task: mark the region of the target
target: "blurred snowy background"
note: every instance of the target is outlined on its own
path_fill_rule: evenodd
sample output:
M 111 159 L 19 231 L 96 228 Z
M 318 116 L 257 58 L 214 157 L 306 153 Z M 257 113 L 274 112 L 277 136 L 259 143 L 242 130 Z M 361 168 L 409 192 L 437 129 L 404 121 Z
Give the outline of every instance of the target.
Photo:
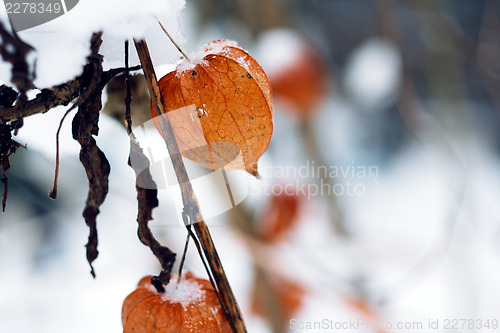
M 259 163 L 263 180 L 256 180 L 242 172 L 227 172 L 235 187 L 249 191 L 242 204 L 207 221 L 250 332 L 348 332 L 444 332 L 446 320 L 467 319 L 465 327 L 449 325 L 447 332 L 492 332 L 500 319 L 500 129 L 500 2 L 493 0 L 418 1 L 276 0 L 235 1 L 203 0 L 182 1 L 150 0 L 141 2 L 103 1 L 82 1 L 67 15 L 18 35 L 37 49 L 37 86 L 46 88 L 78 76 L 85 61 L 91 32 L 103 28 L 105 67 L 122 66 L 122 39 L 146 34 L 158 72 L 164 75 L 180 56 L 158 27 L 154 16 L 161 20 L 187 53 L 214 39 L 234 39 L 257 59 L 269 75 L 274 93 L 274 135 L 269 149 Z M 58 200 L 48 199 L 55 162 L 55 134 L 65 107 L 27 118 L 16 140 L 27 146 L 11 157 L 7 211 L 0 215 L 0 332 L 121 332 L 120 312 L 122 301 L 142 276 L 160 271 L 156 258 L 137 239 L 135 175 L 127 164 L 129 141 L 122 123 L 103 112 L 97 142 L 111 163 L 110 191 L 98 217 L 99 256 L 94 265 L 98 278 L 92 279 L 84 254 L 88 231 L 81 214 L 87 193 L 87 179 L 78 159 L 79 146 L 71 137 L 71 121 L 66 121 L 61 132 L 61 169 Z M 187 231 L 179 225 L 171 192 L 162 189 L 151 227 L 158 239 L 180 255 Z M 205 277 L 197 252 L 190 247 L 185 268 Z M 0 80 L 10 82 L 10 68 L 2 63 Z M 360 326 L 338 329 L 333 326 L 356 321 Z M 226 200 L 225 193 L 208 192 L 209 197 Z M 150 114 L 147 98 L 143 108 L 132 112 Z M 315 322 L 329 325 L 307 330 Z M 439 319 L 438 329 L 427 327 Z M 2 5 L 2 22 L 7 22 Z

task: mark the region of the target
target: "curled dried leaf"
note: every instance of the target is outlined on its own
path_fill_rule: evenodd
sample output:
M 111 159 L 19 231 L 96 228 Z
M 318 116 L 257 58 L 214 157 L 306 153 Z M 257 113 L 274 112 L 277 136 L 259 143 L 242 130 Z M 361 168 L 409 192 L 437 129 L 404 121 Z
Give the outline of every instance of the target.
M 210 169 L 243 169 L 257 176 L 257 161 L 268 147 L 273 129 L 273 114 L 270 85 L 266 75 L 260 65 L 245 51 L 232 42 L 224 41 L 214 41 L 203 48 L 201 53 L 180 64 L 175 71 L 168 74 L 158 81 L 163 97 L 168 119 L 172 124 L 182 155 Z M 152 107 L 152 117 L 159 116 Z
M 163 246 L 157 241 L 149 227 L 149 221 L 153 219 L 152 216 L 153 209 L 158 206 L 157 190 L 156 185 L 151 175 L 149 167 L 149 161 L 136 141 L 131 138 L 130 145 L 129 165 L 133 168 L 136 173 L 136 185 L 138 205 L 138 213 L 137 217 L 138 227 L 138 235 L 140 240 L 144 245 L 148 246 L 159 261 L 162 267 L 162 272 L 158 277 L 160 284 L 154 285 L 161 290 L 161 283 L 165 284 L 169 282 L 171 272 L 176 256 L 168 247 Z M 137 161 L 131 164 L 131 160 Z M 147 184 L 146 188 L 141 186 Z
M 81 145 L 80 156 L 80 160 L 85 169 L 89 183 L 89 189 L 85 207 L 82 214 L 89 229 L 89 235 L 86 247 L 87 251 L 87 259 L 91 268 L 91 273 L 95 278 L 95 274 L 92 263 L 98 256 L 97 245 L 98 247 L 98 239 L 96 223 L 96 218 L 99 213 L 99 208 L 106 198 L 108 191 L 108 179 L 110 171 L 110 165 L 104 153 L 99 149 L 93 136 L 98 134 L 99 129 L 98 124 L 101 107 L 102 91 L 107 80 L 102 77 L 102 57 L 97 53 L 102 42 L 101 37 L 102 33 L 97 33 L 92 36 L 91 43 L 91 54 L 88 58 L 88 63 L 85 67 L 81 80 L 81 87 L 78 111 L 73 120 L 73 138 Z

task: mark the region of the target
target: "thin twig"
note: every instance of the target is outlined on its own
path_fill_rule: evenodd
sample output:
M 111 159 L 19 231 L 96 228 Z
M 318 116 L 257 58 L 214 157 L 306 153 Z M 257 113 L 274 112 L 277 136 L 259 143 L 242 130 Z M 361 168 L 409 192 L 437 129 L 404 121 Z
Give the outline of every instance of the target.
M 186 228 L 190 237 L 192 238 L 195 245 L 202 261 L 202 263 L 207 273 L 210 282 L 212 286 L 220 304 L 224 313 L 225 313 L 227 317 L 228 310 L 224 307 L 224 302 L 222 301 L 220 293 L 218 288 L 211 273 L 210 269 L 207 264 L 203 255 L 203 251 L 199 242 L 196 236 L 191 229 L 191 225 L 187 224 L 186 223 Z
M 220 294 L 221 307 L 226 310 L 224 313 L 234 333 L 246 332 L 245 325 L 238 305 L 228 281 L 207 226 L 201 214 L 197 198 L 187 175 L 171 125 L 167 118 L 163 116 L 157 117 L 163 137 L 167 146 L 181 190 L 182 197 L 184 208 L 184 212 L 189 218 L 191 224 L 194 224 L 194 228 L 203 249 L 204 254 L 208 262 Z M 138 55 L 141 62 L 151 96 L 154 108 L 157 115 L 165 114 L 165 108 L 147 45 L 144 40 L 134 40 Z
M 201 246 L 199 241 L 196 236 L 193 232 L 191 228 L 191 225 L 186 225 L 186 228 L 188 232 L 188 235 L 193 241 L 202 261 L 202 263 L 207 273 L 210 282 L 215 292 L 216 293 L 220 303 L 222 303 L 220 299 L 220 297 L 217 286 L 213 278 L 209 267 L 205 260 Z
M 62 84 L 53 87 L 49 89 L 42 89 L 41 92 L 36 95 L 36 97 L 24 103 L 22 110 L 15 107 L 2 108 L 0 114 L 0 123 L 7 123 L 15 121 L 20 115 L 22 118 L 46 112 L 58 106 L 62 105 L 66 106 L 74 100 L 74 99 L 79 97 L 81 84 L 81 76 L 79 76 L 74 79 Z M 124 72 L 126 68 L 115 68 L 108 71 L 103 72 L 103 76 L 108 80 L 115 76 Z M 129 67 L 129 71 L 139 70 L 142 66 Z
M 175 41 L 164 27 L 160 21 L 158 19 L 158 22 L 162 29 L 170 40 L 179 51 L 184 57 L 187 61 L 190 61 L 189 57 L 183 51 L 180 47 Z
M 129 42 L 127 39 L 124 46 L 125 48 L 125 74 L 124 72 L 125 78 L 126 87 L 125 106 L 125 116 L 127 133 L 130 135 L 132 134 L 131 106 L 130 108 L 131 102 L 131 94 L 130 81 L 129 58 Z

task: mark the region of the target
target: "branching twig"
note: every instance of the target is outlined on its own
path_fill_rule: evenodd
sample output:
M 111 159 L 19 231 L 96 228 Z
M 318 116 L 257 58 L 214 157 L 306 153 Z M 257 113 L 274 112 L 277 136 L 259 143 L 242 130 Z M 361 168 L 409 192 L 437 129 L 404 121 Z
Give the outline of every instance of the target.
M 185 260 L 188 248 L 190 238 L 190 234 L 188 230 L 188 233 L 186 237 L 186 240 L 183 252 L 179 266 L 178 271 L 178 276 L 177 283 L 180 283 L 182 274 L 183 267 Z
M 43 89 L 34 99 L 27 101 L 19 112 L 22 117 L 26 117 L 41 113 L 44 113 L 57 106 L 63 105 L 67 105 L 72 101 L 79 96 L 80 84 L 80 76 L 63 84 L 55 86 L 50 89 Z M 11 122 L 17 119 L 17 109 L 14 107 L 2 109 L 0 113 L 0 122 L 6 123 Z
M 234 332 L 246 332 L 246 330 L 239 308 L 224 271 L 206 224 L 201 215 L 198 202 L 186 172 L 171 125 L 165 117 L 158 117 L 161 130 L 171 157 L 181 190 L 184 207 L 184 212 L 189 218 L 197 234 L 208 262 L 219 291 L 222 308 L 226 310 L 225 314 L 231 327 Z M 135 41 L 135 45 L 140 59 L 157 116 L 165 113 L 165 109 L 159 88 L 147 45 L 143 39 L 139 41 Z

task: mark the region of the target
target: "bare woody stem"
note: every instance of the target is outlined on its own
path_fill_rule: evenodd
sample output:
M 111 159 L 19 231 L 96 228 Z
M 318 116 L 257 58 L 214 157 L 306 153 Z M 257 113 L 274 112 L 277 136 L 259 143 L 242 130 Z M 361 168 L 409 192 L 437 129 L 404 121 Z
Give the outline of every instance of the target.
M 25 117 L 31 116 L 40 113 L 44 113 L 57 106 L 62 105 L 67 105 L 72 101 L 79 96 L 81 83 L 80 82 L 80 77 L 57 86 L 56 86 L 51 89 L 44 89 L 33 99 L 26 102 L 22 109 L 18 110 L 15 106 L 8 108 L 0 109 L 0 123 L 7 123 L 16 120 L 18 116 Z
M 15 106 L 0 109 L 0 123 L 8 123 L 16 120 L 19 116 L 23 118 L 42 113 L 44 113 L 58 106 L 62 105 L 66 106 L 80 96 L 81 76 L 79 76 L 74 79 L 62 84 L 53 87 L 49 89 L 42 89 L 40 93 L 38 93 L 36 97 L 24 103 L 22 110 Z M 108 80 L 117 75 L 124 72 L 125 68 L 115 68 L 104 72 L 103 74 Z M 140 69 L 140 66 L 129 67 L 130 72 Z
M 234 333 L 240 333 L 247 332 L 245 326 L 240 310 L 226 276 L 209 231 L 207 226 L 202 217 L 197 199 L 190 182 L 170 123 L 166 117 L 158 117 L 159 122 L 163 137 L 164 138 L 180 185 L 184 207 L 184 213 L 190 220 L 199 239 L 216 283 L 220 298 L 222 308 L 225 310 L 226 317 Z M 160 115 L 165 114 L 165 109 L 155 73 L 147 45 L 144 40 L 134 40 L 137 51 L 145 76 L 156 114 Z

